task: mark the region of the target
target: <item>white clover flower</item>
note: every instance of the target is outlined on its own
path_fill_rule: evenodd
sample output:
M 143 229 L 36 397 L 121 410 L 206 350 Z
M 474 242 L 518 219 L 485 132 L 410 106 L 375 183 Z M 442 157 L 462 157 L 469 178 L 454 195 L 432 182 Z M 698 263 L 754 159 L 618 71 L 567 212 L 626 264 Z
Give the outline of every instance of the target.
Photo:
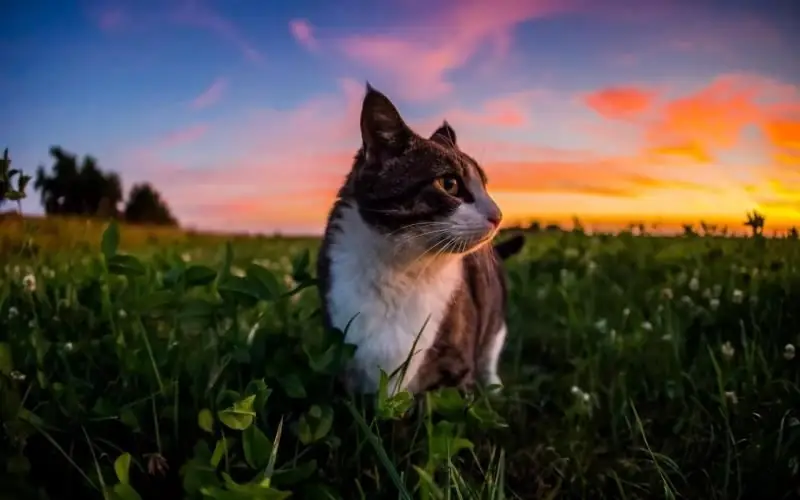
M 702 293 L 702 297 L 706 299 L 710 299 L 712 296 L 712 294 L 711 289 L 707 288 L 705 288 Z
M 661 340 L 667 341 L 671 341 L 672 339 L 672 335 L 670 334 L 666 334 L 661 337 Z
M 720 303 L 719 299 L 715 298 L 711 298 L 709 302 L 710 309 L 713 311 L 717 310 L 719 307 Z
M 124 319 L 127 317 L 127 313 L 124 309 L 120 309 L 118 312 L 118 316 L 123 319 Z
M 630 312 L 631 312 L 629 308 L 624 308 L 622 312 L 623 316 L 627 318 L 630 314 Z
M 609 332 L 609 336 L 612 342 L 614 342 L 616 341 L 617 333 L 615 329 L 611 329 Z
M 738 304 L 742 303 L 744 294 L 741 290 L 737 289 L 733 290 L 732 299 L 733 302 Z
M 789 361 L 795 358 L 795 346 L 790 343 L 785 345 L 783 354 L 784 360 L 785 358 L 788 362 Z
M 666 288 L 662 289 L 661 294 L 662 298 L 666 299 L 667 300 L 672 300 L 674 296 L 671 288 Z
M 578 386 L 574 385 L 573 385 L 570 390 L 571 394 L 576 395 L 576 396 L 582 394 L 583 392 Z
M 73 352 L 74 348 L 74 346 L 72 342 L 66 342 L 64 345 L 64 351 L 68 353 Z
M 26 375 L 16 370 L 12 370 L 10 373 L 10 377 L 14 380 L 19 381 L 23 381 L 26 379 Z
M 589 261 L 587 265 L 587 270 L 590 274 L 594 272 L 597 268 L 597 264 L 593 261 Z
M 30 329 L 36 328 L 36 321 L 33 319 L 31 319 L 28 323 L 29 328 L 32 328 Z
M 641 328 L 646 331 L 652 331 L 653 329 L 653 325 L 649 321 L 645 321 L 641 323 Z
M 595 322 L 594 324 L 595 328 L 601 332 L 605 332 L 607 329 L 607 321 L 605 318 L 601 318 L 601 319 Z
M 245 272 L 241 268 L 234 266 L 233 265 L 230 269 L 231 274 L 238 277 L 243 277 L 245 276 Z
M 692 298 L 687 295 L 683 295 L 681 298 L 681 302 L 686 305 L 690 307 L 693 303 Z
M 689 283 L 689 289 L 693 291 L 695 291 L 699 290 L 700 285 L 699 283 L 699 279 L 696 277 L 692 277 L 692 278 Z
M 13 269 L 13 277 L 16 281 L 17 278 L 18 280 L 21 273 L 20 268 L 18 265 L 15 265 Z
M 9 307 L 8 315 L 9 319 L 12 319 L 18 316 L 19 315 L 19 311 L 18 310 L 15 306 L 10 306 L 12 307 Z
M 186 252 L 181 255 L 181 259 L 185 262 L 190 262 L 192 261 L 192 257 L 190 253 L 188 252 Z
M 26 291 L 30 292 L 34 292 L 36 289 L 36 277 L 32 274 L 28 274 L 23 278 L 22 282 L 24 287 Z
M 733 405 L 737 405 L 738 403 L 738 399 L 737 394 L 733 391 L 726 391 L 725 394 L 726 399 Z
M 591 395 L 588 393 L 583 393 L 582 395 L 582 399 L 584 403 L 589 403 L 591 400 Z
M 571 248 L 567 248 L 564 252 L 565 258 L 570 259 L 578 257 L 580 253 L 579 250 L 569 247 Z
M 724 358 L 729 359 L 733 358 L 733 357 L 735 353 L 735 349 L 729 341 L 726 341 L 721 347 L 721 352 Z

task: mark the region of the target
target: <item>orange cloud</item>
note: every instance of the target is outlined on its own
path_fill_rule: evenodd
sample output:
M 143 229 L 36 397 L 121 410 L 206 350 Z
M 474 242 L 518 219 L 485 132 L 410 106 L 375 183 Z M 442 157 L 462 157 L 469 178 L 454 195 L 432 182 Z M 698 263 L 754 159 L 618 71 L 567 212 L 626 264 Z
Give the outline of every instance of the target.
M 303 19 L 295 19 L 289 22 L 290 31 L 292 35 L 302 46 L 311 51 L 314 51 L 318 49 L 318 42 L 315 37 L 313 32 L 313 28 L 307 20 Z
M 646 152 L 656 158 L 664 157 L 682 160 L 688 159 L 696 164 L 710 164 L 713 160 L 712 156 L 707 152 L 703 146 L 696 142 L 688 142 L 681 144 L 668 145 L 651 148 Z
M 640 89 L 633 87 L 612 87 L 588 94 L 584 99 L 585 103 L 596 112 L 602 116 L 611 119 L 627 119 L 635 117 L 647 111 L 653 106 L 656 95 L 654 91 Z
M 219 77 L 203 92 L 191 102 L 191 107 L 195 109 L 201 109 L 212 105 L 219 101 L 228 85 L 227 79 Z
M 571 1 L 541 2 L 526 0 L 504 0 L 498 5 L 481 0 L 441 1 L 442 6 L 431 13 L 430 3 L 425 5 L 426 12 L 411 24 L 400 28 L 388 35 L 358 35 L 346 37 L 339 41 L 339 47 L 346 56 L 358 63 L 383 73 L 393 84 L 392 92 L 400 98 L 419 100 L 429 100 L 447 93 L 452 89 L 452 85 L 447 79 L 447 72 L 460 68 L 469 61 L 479 49 L 488 46 L 493 49 L 496 57 L 503 57 L 510 47 L 513 28 L 525 21 L 569 10 Z
M 743 132 L 747 126 L 756 126 L 763 130 L 775 157 L 790 164 L 794 148 L 790 145 L 798 143 L 800 96 L 796 89 L 769 79 L 752 75 L 730 74 L 715 78 L 710 84 L 694 92 L 672 99 L 654 100 L 652 90 L 629 87 L 615 87 L 594 92 L 584 98 L 584 103 L 603 117 L 614 120 L 637 118 L 632 124 L 639 128 L 642 136 L 641 148 L 645 157 L 655 160 L 664 159 L 673 163 L 687 161 L 691 164 L 713 164 L 717 154 L 741 146 Z

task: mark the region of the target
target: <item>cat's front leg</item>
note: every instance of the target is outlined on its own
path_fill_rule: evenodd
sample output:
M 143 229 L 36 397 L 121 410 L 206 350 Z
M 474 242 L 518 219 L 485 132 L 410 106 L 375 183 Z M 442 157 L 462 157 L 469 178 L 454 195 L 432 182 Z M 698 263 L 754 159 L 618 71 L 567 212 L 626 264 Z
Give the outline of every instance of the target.
M 488 348 L 481 360 L 481 365 L 479 368 L 480 380 L 486 386 L 500 386 L 494 387 L 490 391 L 495 393 L 499 392 L 503 384 L 498 372 L 500 358 L 505 342 L 507 334 L 507 328 L 504 323 L 492 338 L 488 341 Z

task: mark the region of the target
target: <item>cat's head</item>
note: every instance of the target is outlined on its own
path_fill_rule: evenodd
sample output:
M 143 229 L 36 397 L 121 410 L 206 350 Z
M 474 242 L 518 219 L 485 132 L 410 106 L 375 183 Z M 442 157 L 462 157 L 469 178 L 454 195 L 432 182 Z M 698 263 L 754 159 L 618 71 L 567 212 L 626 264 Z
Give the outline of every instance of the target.
M 422 137 L 410 129 L 390 100 L 368 84 L 361 112 L 360 124 L 363 146 L 357 157 L 346 187 L 349 195 L 357 202 L 362 220 L 397 246 L 436 253 L 462 254 L 471 252 L 492 240 L 502 219 L 502 212 L 486 191 L 486 175 L 475 160 L 458 148 L 455 132 L 446 122 L 428 138 Z

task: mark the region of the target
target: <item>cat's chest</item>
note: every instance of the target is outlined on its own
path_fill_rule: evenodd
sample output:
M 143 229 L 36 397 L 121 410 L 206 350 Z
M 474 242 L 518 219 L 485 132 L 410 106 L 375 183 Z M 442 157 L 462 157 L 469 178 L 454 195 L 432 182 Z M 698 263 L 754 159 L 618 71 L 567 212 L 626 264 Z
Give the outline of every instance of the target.
M 409 349 L 417 337 L 417 348 L 425 349 L 431 345 L 461 278 L 460 268 L 455 262 L 435 273 L 423 276 L 401 273 L 366 259 L 359 259 L 353 253 L 331 261 L 331 286 L 328 293 L 328 311 L 333 325 L 344 330 L 347 325 L 347 341 L 360 346 L 370 345 L 367 350 L 387 351 L 399 349 Z

